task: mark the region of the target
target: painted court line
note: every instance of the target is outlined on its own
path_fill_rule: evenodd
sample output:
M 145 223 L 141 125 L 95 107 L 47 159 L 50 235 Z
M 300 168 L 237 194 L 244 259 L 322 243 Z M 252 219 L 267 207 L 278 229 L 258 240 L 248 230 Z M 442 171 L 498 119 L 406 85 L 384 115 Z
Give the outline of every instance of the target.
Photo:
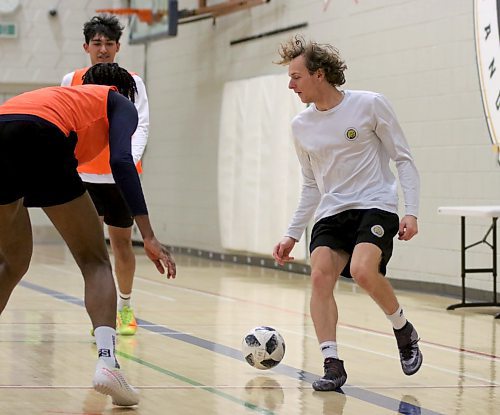
M 134 292 L 139 292 L 139 293 L 151 296 L 162 299 L 168 301 L 173 302 L 177 301 L 174 298 L 165 296 L 164 295 L 154 294 L 140 289 L 134 288 Z
M 205 390 L 209 392 L 247 408 L 254 410 L 256 412 L 268 415 L 274 415 L 273 411 L 263 408 L 249 402 L 228 394 L 220 390 L 211 386 L 204 385 L 192 379 L 160 367 L 152 363 L 122 352 L 117 351 L 118 355 L 147 367 L 161 373 L 180 381 L 196 387 L 201 390 Z
M 157 333 L 164 336 L 173 338 L 237 360 L 242 361 L 240 350 L 232 348 L 190 335 L 162 326 L 158 326 L 151 322 L 145 320 L 137 319 L 139 325 L 145 330 Z M 373 405 L 393 411 L 397 412 L 401 401 L 374 392 L 350 385 L 345 384 L 343 393 L 347 395 Z M 75 305 L 84 306 L 83 300 L 77 298 L 21 279 L 19 285 L 37 292 L 43 293 L 52 297 Z M 292 378 L 310 383 L 317 379 L 319 375 L 281 364 L 271 370 L 274 372 L 279 373 Z M 120 355 L 168 375 L 175 377 L 180 376 L 186 383 L 204 386 L 191 379 L 186 378 L 125 353 L 121 352 L 116 353 Z M 406 404 L 412 407 L 422 415 L 444 415 L 437 412 L 414 405 Z M 210 387 L 205 387 L 209 391 L 218 395 L 234 401 L 236 399 L 230 395 L 222 396 L 222 392 Z M 266 414 L 274 413 L 261 408 L 256 408 L 264 410 Z M 248 405 L 255 406 L 255 405 L 248 403 Z
M 268 390 L 310 390 L 309 386 L 292 385 L 286 386 L 279 384 L 279 386 L 266 386 L 230 385 L 158 385 L 138 386 L 134 385 L 134 388 L 144 390 L 153 390 L 158 389 L 162 390 L 191 389 L 209 388 L 224 389 L 241 389 L 245 390 L 250 389 L 261 390 L 259 389 Z M 457 384 L 453 385 L 436 385 L 414 386 L 388 385 L 384 386 L 372 385 L 374 386 L 366 385 L 362 389 L 378 390 L 409 389 L 413 390 L 426 389 L 454 389 L 458 388 L 465 389 L 487 389 L 500 387 L 493 385 L 462 385 Z M 0 385 L 0 389 L 84 389 L 89 390 L 94 388 L 86 385 Z M 346 390 L 355 386 L 344 386 L 341 389 Z M 124 358 L 129 359 L 128 355 L 122 354 Z
M 466 373 L 462 373 L 439 366 L 432 365 L 425 362 L 424 359 L 423 367 L 431 368 L 434 370 L 453 375 L 457 377 L 461 376 L 461 377 L 469 379 L 476 381 L 482 382 L 488 385 L 500 386 L 500 384 L 490 379 L 487 379 L 483 377 L 475 376 Z M 399 361 L 398 357 L 392 354 L 383 353 L 374 351 L 357 345 L 345 342 L 338 342 L 339 345 L 355 350 L 361 351 L 365 353 L 369 353 L 389 359 Z M 280 332 L 303 336 L 313 339 L 316 339 L 316 337 L 311 335 L 305 334 L 292 330 L 280 328 Z M 482 356 L 477 357 L 485 360 L 486 358 Z M 382 336 L 385 337 L 392 337 L 390 336 Z
M 217 294 L 189 288 L 170 285 L 169 284 L 168 289 L 185 292 L 193 293 L 211 298 L 216 298 L 217 300 L 221 300 L 227 302 L 235 302 L 239 300 L 228 297 L 221 296 Z M 146 278 L 136 276 L 133 280 L 138 280 L 146 283 L 154 285 L 158 285 L 165 288 L 165 283 L 160 283 L 156 281 L 152 281 Z
M 280 311 L 285 313 L 302 316 L 310 318 L 309 314 L 288 309 L 256 301 L 243 298 L 239 298 L 198 289 L 193 289 L 169 285 L 167 289 L 187 290 L 200 295 L 204 295 L 215 296 L 222 300 L 237 302 L 242 302 Z M 488 360 L 500 360 L 500 356 L 494 354 L 471 350 L 461 347 L 439 344 L 421 339 L 419 343 L 436 349 L 445 350 L 458 354 L 463 354 L 481 358 Z M 385 332 L 340 322 L 337 327 L 344 329 L 362 333 L 368 333 L 372 335 L 394 339 L 393 333 Z M 155 281 L 151 281 L 143 277 L 134 277 L 141 280 L 156 284 L 161 284 Z

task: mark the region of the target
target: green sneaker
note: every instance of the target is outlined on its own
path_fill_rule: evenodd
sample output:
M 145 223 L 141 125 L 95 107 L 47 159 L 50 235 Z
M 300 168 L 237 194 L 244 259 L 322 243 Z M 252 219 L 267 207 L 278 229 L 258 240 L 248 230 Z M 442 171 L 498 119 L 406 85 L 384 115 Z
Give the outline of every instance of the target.
M 117 326 L 116 330 L 118 335 L 134 335 L 137 330 L 137 324 L 132 308 L 125 306 L 120 310 L 118 310 L 117 315 Z

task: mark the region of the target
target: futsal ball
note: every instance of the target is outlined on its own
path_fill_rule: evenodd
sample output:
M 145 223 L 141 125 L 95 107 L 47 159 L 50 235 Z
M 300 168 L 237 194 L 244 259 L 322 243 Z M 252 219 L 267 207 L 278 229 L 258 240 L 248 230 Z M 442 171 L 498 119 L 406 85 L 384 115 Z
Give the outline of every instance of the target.
M 272 368 L 279 364 L 283 358 L 285 353 L 285 344 L 283 339 L 279 332 L 270 327 L 262 326 L 253 329 L 246 334 L 242 342 L 242 350 L 244 358 L 249 365 L 258 369 L 264 370 Z

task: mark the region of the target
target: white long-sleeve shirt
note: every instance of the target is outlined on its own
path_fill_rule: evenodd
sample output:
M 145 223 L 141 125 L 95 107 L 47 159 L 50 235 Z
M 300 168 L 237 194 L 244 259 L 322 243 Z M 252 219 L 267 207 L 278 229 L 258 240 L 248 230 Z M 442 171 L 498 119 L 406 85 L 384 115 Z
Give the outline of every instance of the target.
M 365 209 L 376 208 L 394 213 L 398 212 L 398 195 L 396 178 L 390 169 L 390 159 L 395 162 L 404 197 L 406 214 L 417 216 L 419 201 L 419 176 L 406 139 L 393 110 L 386 98 L 382 95 L 375 92 L 346 90 L 343 100 L 335 107 L 326 111 L 319 111 L 313 103 L 292 120 L 292 129 L 296 150 L 302 169 L 303 183 L 300 201 L 285 235 L 299 240 L 314 213 L 314 221 L 352 209 Z
M 136 130 L 132 137 L 132 154 L 135 165 L 142 157 L 147 144 L 149 128 L 149 108 L 148 99 L 143 79 L 136 74 L 132 74 L 133 77 L 136 83 L 137 91 L 134 103 L 138 113 L 138 125 Z M 112 174 L 101 174 L 79 173 L 84 182 L 95 183 L 115 183 Z M 70 72 L 63 77 L 61 84 L 61 86 L 71 86 L 73 77 L 75 72 Z

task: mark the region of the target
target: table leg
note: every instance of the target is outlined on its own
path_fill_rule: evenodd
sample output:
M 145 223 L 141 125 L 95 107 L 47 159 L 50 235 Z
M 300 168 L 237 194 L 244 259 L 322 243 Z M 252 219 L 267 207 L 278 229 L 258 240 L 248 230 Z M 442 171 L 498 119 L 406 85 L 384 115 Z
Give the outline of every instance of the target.
M 465 228 L 466 224 L 465 217 L 461 215 L 461 278 L 462 288 L 461 286 L 462 302 L 448 306 L 446 310 L 452 310 L 463 307 L 483 307 L 500 306 L 500 304 L 497 300 L 497 230 L 497 217 L 492 218 L 492 224 L 488 231 L 485 235 L 482 240 L 467 246 L 466 243 L 466 233 Z M 491 302 L 466 302 L 466 273 L 483 273 L 485 272 L 491 272 L 493 279 L 493 297 Z M 466 250 L 482 243 L 486 243 L 492 250 L 492 268 L 466 268 Z M 490 245 L 487 241 L 490 232 L 492 232 L 492 242 Z M 494 317 L 500 319 L 500 313 Z

